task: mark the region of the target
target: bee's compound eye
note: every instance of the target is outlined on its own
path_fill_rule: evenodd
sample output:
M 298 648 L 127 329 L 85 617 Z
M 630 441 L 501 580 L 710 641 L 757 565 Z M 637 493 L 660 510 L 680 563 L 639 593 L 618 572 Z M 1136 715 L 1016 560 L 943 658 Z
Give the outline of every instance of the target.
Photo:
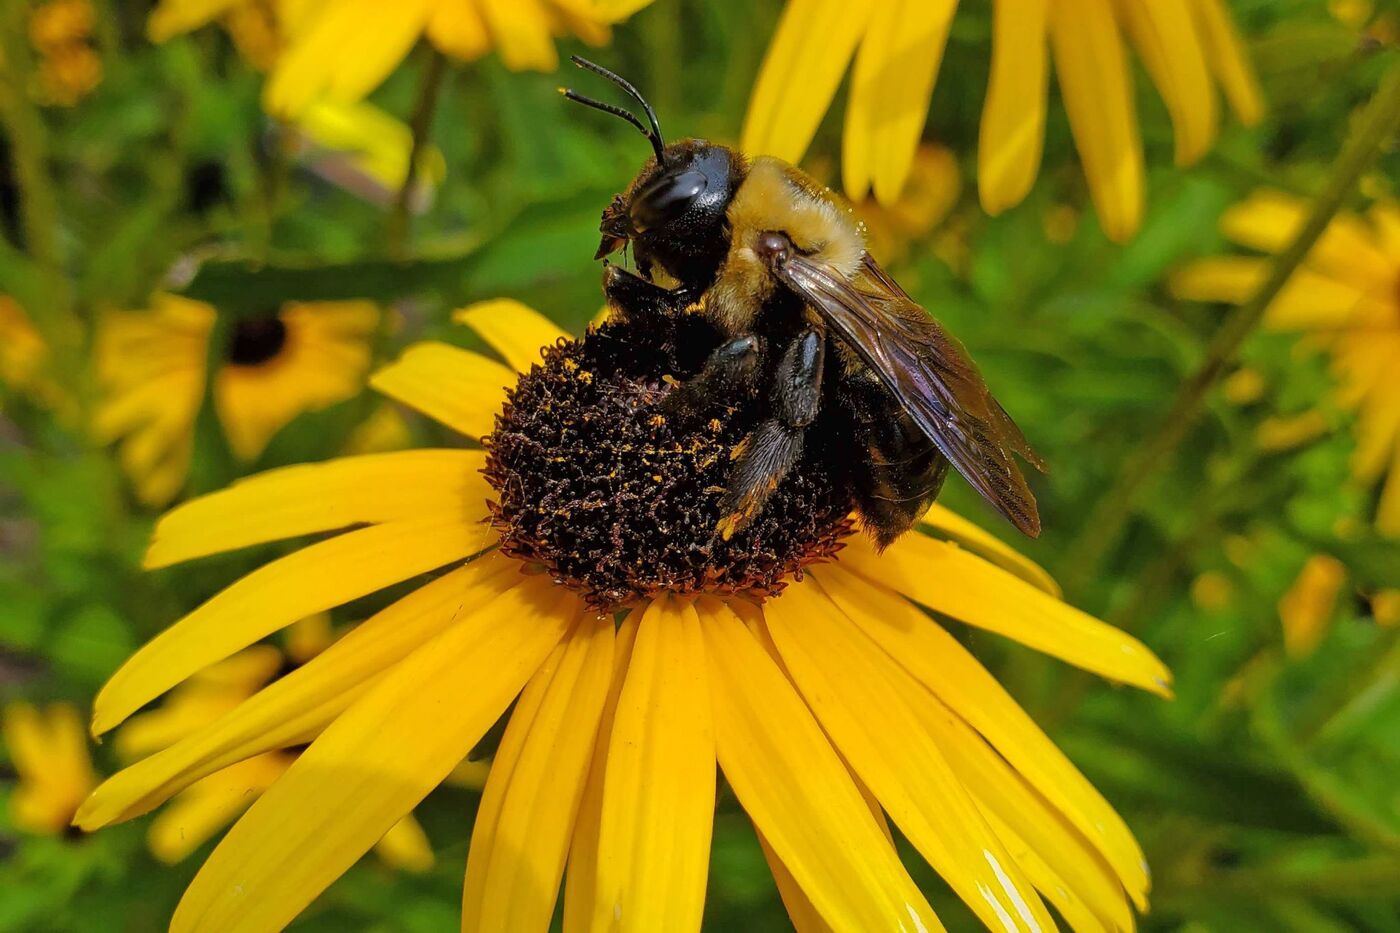
M 629 215 L 634 233 L 642 233 L 655 228 L 681 215 L 707 188 L 708 180 L 702 172 L 692 170 L 662 176 L 637 193 L 631 204 Z

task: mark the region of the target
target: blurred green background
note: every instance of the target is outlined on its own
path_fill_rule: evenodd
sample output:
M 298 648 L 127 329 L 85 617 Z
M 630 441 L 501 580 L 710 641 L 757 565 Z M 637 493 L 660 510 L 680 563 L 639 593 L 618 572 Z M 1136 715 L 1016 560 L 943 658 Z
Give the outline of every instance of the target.
M 1376 489 L 1351 481 L 1352 416 L 1334 402 L 1326 359 L 1285 334 L 1254 333 L 1184 440 L 1153 473 L 1125 530 L 1091 574 L 1067 561 L 1096 531 L 1086 518 L 1194 370 L 1229 309 L 1174 299 L 1167 278 L 1189 260 L 1233 251 L 1216 229 L 1222 211 L 1263 184 L 1309 198 L 1324 187 L 1359 112 L 1397 56 L 1400 6 L 1315 0 L 1238 0 L 1231 4 L 1269 103 L 1265 120 L 1250 130 L 1226 120 L 1218 143 L 1197 167 L 1174 167 L 1169 115 L 1148 80 L 1136 82 L 1148 168 L 1148 213 L 1138 236 L 1119 246 L 1099 232 L 1054 87 L 1043 169 L 1027 201 L 993 219 L 978 208 L 974 160 L 990 39 L 989 3 L 962 4 L 939 76 L 924 139 L 950 151 L 960 170 L 936 176 L 951 207 L 889 233 L 887 264 L 907 289 L 967 344 L 1003 403 L 1053 468 L 1037 485 L 1046 532 L 1037 542 L 1013 542 L 1068 583 L 1067 599 L 1143 638 L 1175 671 L 1174 702 L 1108 686 L 1001 640 L 958 631 L 1122 812 L 1145 846 L 1156 881 L 1146 930 L 1400 930 L 1400 632 L 1390 590 L 1400 588 L 1400 543 L 1372 531 Z M 578 333 L 600 308 L 597 216 L 640 166 L 646 147 L 627 127 L 562 102 L 555 89 L 574 75 L 508 71 L 494 55 L 445 72 L 420 173 L 433 190 L 402 236 L 393 232 L 393 190 L 344 184 L 320 150 L 298 154 L 258 102 L 263 79 L 218 27 L 153 45 L 145 36 L 146 2 L 95 0 L 90 46 L 101 72 L 71 105 L 31 92 L 44 54 L 29 42 L 34 2 L 0 0 L 7 86 L 0 137 L 0 291 L 28 313 L 50 348 L 46 390 L 13 380 L 0 391 L 0 701 L 71 702 L 81 708 L 130 651 L 258 560 L 256 553 L 144 574 L 139 559 L 157 510 L 139 503 L 109 448 L 94 443 L 81 418 L 100 390 L 86 366 L 92 322 L 108 310 L 145 308 L 158 288 L 211 303 L 228 323 L 289 300 L 368 299 L 393 312 L 372 341 L 377 363 L 424 335 L 471 347 L 473 337 L 447 319 L 452 308 L 501 295 L 523 300 Z M 0 931 L 160 929 L 209 846 L 169 867 L 147 852 L 147 818 L 90 836 L 35 834 L 15 825 L 4 802 L 16 777 L 0 749 Z M 644 87 L 669 133 L 733 143 L 781 4 L 658 0 L 616 28 L 611 46 L 589 53 Z M 437 857 L 434 868 L 414 874 L 367 858 L 307 911 L 296 930 L 454 930 L 475 790 L 446 786 L 417 810 Z M 294 418 L 251 464 L 233 457 L 206 398 L 197 421 L 190 491 L 210 490 L 260 468 L 329 457 L 370 444 L 360 426 L 380 409 L 370 392 Z M 787 920 L 744 814 L 721 795 L 706 916 L 713 930 L 784 930 Z M 387 114 L 410 122 L 432 53 L 421 44 L 369 99 Z M 1345 203 L 1359 209 L 1396 194 L 1400 157 L 1394 137 Z M 1286 648 L 1279 604 L 1314 555 L 1328 556 L 1292 595 L 1312 636 Z M 839 98 L 806 162 L 829 177 L 840 150 Z M 964 909 L 915 858 L 935 906 L 952 929 L 974 928 Z M 942 501 L 1001 535 L 1004 530 L 963 483 L 951 483 Z M 1306 415 L 1316 427 L 1287 443 L 1261 443 L 1259 427 Z M 394 423 L 398 443 L 443 443 L 427 421 Z M 91 748 L 99 774 L 120 764 L 111 743 Z M 23 199 L 38 197 L 43 229 L 26 226 Z

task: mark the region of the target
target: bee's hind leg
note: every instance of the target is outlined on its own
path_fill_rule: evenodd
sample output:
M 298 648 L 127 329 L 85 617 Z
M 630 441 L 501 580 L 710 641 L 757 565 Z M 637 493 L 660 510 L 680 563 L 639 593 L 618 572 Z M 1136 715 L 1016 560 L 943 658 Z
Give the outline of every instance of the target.
M 731 454 L 737 461 L 721 502 L 721 516 L 715 532 L 726 541 L 759 514 L 782 480 L 801 458 L 806 428 L 814 421 L 820 408 L 825 349 L 825 334 L 816 327 L 804 331 L 789 344 L 778 364 L 772 392 L 774 416 L 762 422 Z

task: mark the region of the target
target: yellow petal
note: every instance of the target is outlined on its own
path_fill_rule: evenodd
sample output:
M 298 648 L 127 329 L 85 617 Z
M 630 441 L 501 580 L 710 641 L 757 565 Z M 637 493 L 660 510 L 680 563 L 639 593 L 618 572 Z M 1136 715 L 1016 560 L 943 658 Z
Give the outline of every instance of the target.
M 934 536 L 956 542 L 1058 599 L 1062 596 L 1062 591 L 1054 579 L 1041 567 L 979 526 L 936 502 L 920 520 L 920 525 L 933 532 Z
M 1362 289 L 1370 284 L 1390 286 L 1395 273 L 1394 263 L 1378 248 L 1373 231 L 1355 214 L 1341 213 L 1331 221 L 1306 259 L 1308 267 L 1335 278 L 1349 280 Z M 1308 201 L 1283 192 L 1262 190 L 1227 209 L 1220 218 L 1220 230 L 1228 237 L 1244 246 L 1270 253 L 1280 252 L 1291 242 L 1306 220 L 1310 207 Z
M 978 148 L 979 196 L 984 209 L 993 216 L 1020 202 L 1031 188 L 1039 168 L 1043 145 L 1049 70 L 1046 39 L 1049 0 L 995 0 L 991 71 L 982 116 Z
M 1092 199 L 1105 233 L 1114 241 L 1123 241 L 1136 232 L 1141 220 L 1143 197 L 1143 158 L 1134 109 L 1131 76 L 1110 0 L 1079 0 L 1051 4 L 1050 31 L 1056 70 L 1075 143 L 1082 160 Z
M 926 692 L 866 635 L 811 580 L 791 586 L 763 609 L 768 629 L 795 684 L 845 760 L 872 792 L 897 826 L 975 914 L 992 930 L 1048 930 L 1055 926 L 1039 897 L 992 831 L 913 709 Z
M 551 0 L 552 4 L 575 15 L 595 22 L 607 24 L 620 22 L 650 4 L 653 0 Z
M 610 736 L 631 655 L 641 613 L 634 611 L 626 616 L 617 630 L 611 667 L 612 674 L 593 747 L 587 779 L 579 806 L 569 853 L 566 877 L 563 929 L 567 933 L 586 930 L 592 917 L 597 879 L 599 837 L 603 794 Z
M 602 793 L 590 930 L 699 930 L 706 886 L 715 795 L 715 757 L 704 651 L 698 616 L 691 604 L 663 595 L 644 609 L 609 734 L 606 767 Z
M 515 71 L 527 70 L 554 71 L 559 64 L 551 32 L 548 15 L 538 0 L 477 0 L 503 63 L 509 69 Z
M 1015 770 L 959 717 L 933 697 L 930 702 L 917 704 L 920 719 L 944 751 L 959 780 L 972 791 L 978 806 L 997 835 L 1040 892 L 1057 908 L 1073 930 L 1131 930 L 1134 924 L 1132 910 L 1117 877 L 1099 855 L 1098 851 L 1073 828 L 1064 816 L 1031 787 Z
M 516 705 L 494 761 L 473 826 L 463 895 L 462 930 L 548 930 L 605 702 L 612 680 L 615 626 L 611 617 L 587 614 L 535 674 Z
M 926 118 L 935 81 L 957 0 L 888 0 L 875 5 L 855 62 L 843 134 L 843 186 L 852 199 L 863 199 L 873 182 L 876 198 L 885 205 L 896 202 L 907 178 Z
M 343 0 L 326 6 L 303 35 L 299 35 L 279 59 L 264 89 L 265 109 L 279 117 L 294 118 L 318 97 L 325 96 L 337 101 L 357 101 L 379 84 L 406 56 L 427 25 L 431 7 L 429 0 L 402 0 L 388 5 L 379 0 Z
M 551 320 L 520 302 L 512 299 L 495 299 L 476 303 L 453 312 L 452 321 L 470 326 L 494 349 L 502 356 L 510 367 L 518 372 L 528 372 L 532 365 L 540 362 L 542 349 L 569 335 Z
M 842 552 L 842 565 L 870 580 L 882 583 L 929 608 L 967 624 L 992 631 L 1089 671 L 1163 695 L 1169 695 L 1170 674 L 1160 660 L 1141 642 L 1053 597 L 951 543 L 935 541 L 922 535 L 905 535 L 878 556 L 866 539 L 857 539 Z
M 397 664 L 325 730 L 231 830 L 189 886 L 171 922 L 171 931 L 279 930 L 362 855 L 451 771 L 488 729 L 563 635 L 577 604 L 571 593 L 543 581 L 529 581 L 500 598 L 518 603 L 515 623 L 497 625 L 484 635 L 474 624 L 456 624 Z
M 454 512 L 472 519 L 484 517 L 489 488 L 480 474 L 485 461 L 484 452 L 461 450 L 415 450 L 341 458 L 323 463 L 285 467 L 240 480 L 228 488 L 181 505 L 162 517 L 156 527 L 143 566 L 154 568 L 246 546 L 361 524 L 423 519 Z
M 843 764 L 803 701 L 772 659 L 732 610 L 716 600 L 700 601 L 710 671 L 718 759 L 730 786 L 760 833 L 826 923 L 834 930 L 944 929 L 905 870 Z
M 1346 568 L 1340 561 L 1327 555 L 1317 554 L 1308 559 L 1294 583 L 1278 602 L 1278 610 L 1283 631 L 1285 649 L 1291 657 L 1305 657 L 1315 649 L 1325 636 L 1335 610 L 1337 599 L 1346 580 Z
M 1251 127 L 1263 117 L 1264 105 L 1261 91 L 1247 54 L 1228 12 L 1221 0 L 1192 0 L 1191 5 L 1198 21 L 1198 26 L 1211 70 L 1222 86 L 1228 101 L 1242 123 Z
M 1216 98 L 1207 67 L 1201 38 L 1189 3 L 1162 3 L 1151 0 L 1120 0 L 1117 6 L 1126 28 L 1167 106 L 1175 133 L 1175 158 L 1178 166 L 1193 164 L 1208 150 L 1214 139 L 1217 126 Z
M 872 15 L 872 5 L 841 0 L 789 0 L 770 44 L 754 86 L 742 133 L 742 150 L 749 155 L 772 155 L 795 164 L 801 159 L 832 100 L 843 75 Z
M 416 344 L 407 349 L 398 361 L 376 372 L 369 383 L 379 391 L 421 412 L 468 437 L 479 438 L 493 430 L 495 416 L 501 409 L 506 388 L 514 385 L 518 377 L 510 369 L 485 357 L 441 343 L 429 341 Z
M 492 46 L 485 22 L 475 0 L 438 0 L 431 14 L 426 29 L 427 36 L 437 49 L 462 61 L 472 61 L 486 54 Z
M 493 626 L 514 623 L 509 613 L 517 611 L 518 603 L 497 598 L 521 580 L 515 561 L 493 554 L 479 559 L 421 587 L 362 622 L 316 658 L 280 678 L 219 719 L 181 741 L 117 773 L 101 785 L 78 811 L 77 824 L 88 831 L 141 815 L 205 775 L 245 758 L 312 738 L 357 697 L 365 685 L 449 626 L 464 619 L 485 637 Z
M 167 864 L 179 862 L 231 823 L 252 804 L 253 800 L 283 774 L 291 761 L 290 755 L 268 754 L 245 760 L 204 778 L 182 793 L 152 821 L 147 833 L 148 848 L 157 859 Z
M 152 42 L 161 43 L 175 36 L 207 24 L 226 13 L 241 0 L 162 0 L 149 15 L 147 22 L 147 36 Z
M 430 870 L 436 862 L 427 834 L 411 814 L 396 822 L 374 846 L 375 854 L 387 864 L 402 871 L 420 873 Z
M 312 613 L 323 611 L 481 551 L 492 543 L 493 533 L 488 526 L 450 515 L 434 519 L 389 523 L 355 530 L 307 547 L 260 568 L 225 589 L 142 647 L 107 681 L 94 702 L 93 734 L 108 731 L 136 710 L 193 673 Z
M 1062 813 L 1100 851 L 1135 899 L 1142 900 L 1150 884 L 1142 851 L 1121 818 L 986 669 L 948 632 L 890 589 L 868 582 L 838 566 L 820 568 L 820 583 L 851 620 L 906 668 L 918 681 L 973 727 L 1043 796 Z

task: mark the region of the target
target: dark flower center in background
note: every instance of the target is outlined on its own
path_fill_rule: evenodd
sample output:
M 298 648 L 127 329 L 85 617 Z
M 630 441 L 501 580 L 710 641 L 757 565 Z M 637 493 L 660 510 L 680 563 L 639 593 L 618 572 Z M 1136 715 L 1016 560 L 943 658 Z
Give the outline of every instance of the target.
M 716 536 L 720 499 L 732 469 L 731 452 L 764 415 L 758 397 L 716 398 L 709 411 L 688 421 L 662 416 L 657 405 L 674 383 L 692 377 L 719 340 L 696 318 L 683 318 L 670 330 L 611 321 L 579 341 L 563 341 L 545 351 L 543 363 L 520 378 L 488 439 L 486 475 L 499 497 L 490 507 L 505 553 L 544 566 L 560 582 L 580 590 L 592 606 L 606 610 L 658 592 L 741 594 L 761 599 L 778 591 L 807 564 L 830 556 L 851 528 L 851 499 L 817 455 L 803 460 L 780 485 L 761 514 L 727 542 Z
M 239 319 L 234 325 L 230 334 L 226 351 L 226 361 L 234 365 L 253 366 L 265 363 L 275 357 L 285 346 L 287 335 L 286 325 L 274 312 L 267 315 Z

